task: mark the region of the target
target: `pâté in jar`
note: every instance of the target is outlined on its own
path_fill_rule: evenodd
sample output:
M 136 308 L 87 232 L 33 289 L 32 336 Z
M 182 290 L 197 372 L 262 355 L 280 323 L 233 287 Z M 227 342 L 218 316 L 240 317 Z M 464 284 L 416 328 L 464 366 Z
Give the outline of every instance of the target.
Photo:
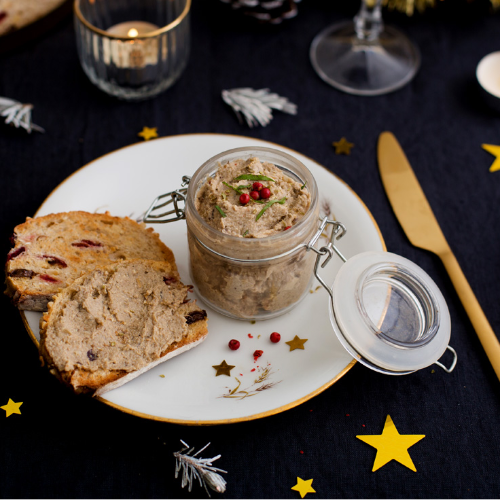
M 284 152 L 268 147 L 239 148 L 224 152 L 210 159 L 197 170 L 190 182 L 187 194 L 186 209 L 191 276 L 198 292 L 204 300 L 220 313 L 239 319 L 269 319 L 285 313 L 301 300 L 309 290 L 316 256 L 305 247 L 317 230 L 319 213 L 316 181 L 307 168 L 298 160 Z

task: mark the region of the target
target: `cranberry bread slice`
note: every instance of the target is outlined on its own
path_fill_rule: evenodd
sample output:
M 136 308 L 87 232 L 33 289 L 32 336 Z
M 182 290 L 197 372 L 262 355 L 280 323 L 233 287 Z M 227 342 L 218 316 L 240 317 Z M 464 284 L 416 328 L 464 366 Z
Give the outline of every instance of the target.
M 65 0 L 0 0 L 0 36 L 6 35 L 18 30 L 35 22 L 48 15 L 63 4 Z
M 191 287 L 183 285 L 175 268 L 167 262 L 136 260 L 122 262 L 93 270 L 80 278 L 56 295 L 40 321 L 40 353 L 52 373 L 76 392 L 92 392 L 97 396 L 122 385 L 157 365 L 196 346 L 204 340 L 208 333 L 206 312 L 186 297 Z
M 158 235 L 153 230 L 126 217 L 114 217 L 108 214 L 95 214 L 79 211 L 54 214 L 36 218 L 27 218 L 26 222 L 15 227 L 12 239 L 13 247 L 7 256 L 6 269 L 6 294 L 11 297 L 14 305 L 23 310 L 44 311 L 52 297 L 83 274 L 99 266 L 126 259 L 143 259 L 169 262 L 175 268 L 175 261 L 172 251 L 162 243 Z

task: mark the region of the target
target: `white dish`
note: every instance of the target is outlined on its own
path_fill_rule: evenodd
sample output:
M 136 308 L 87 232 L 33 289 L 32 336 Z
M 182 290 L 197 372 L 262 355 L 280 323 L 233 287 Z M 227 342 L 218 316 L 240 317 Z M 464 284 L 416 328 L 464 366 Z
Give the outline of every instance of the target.
M 328 294 L 315 282 L 309 295 L 292 311 L 278 318 L 253 324 L 224 317 L 206 306 L 198 299 L 200 306 L 207 310 L 209 321 L 209 336 L 200 346 L 156 367 L 145 374 L 99 398 L 103 402 L 118 409 L 141 417 L 189 425 L 221 424 L 256 419 L 278 413 L 302 403 L 328 388 L 351 368 L 355 362 L 338 341 L 330 323 L 328 308 Z M 192 175 L 205 160 L 224 150 L 246 146 L 265 146 L 280 149 L 293 155 L 308 167 L 318 182 L 323 214 L 330 207 L 333 215 L 347 226 L 347 234 L 337 245 L 347 258 L 367 250 L 385 250 L 385 244 L 375 221 L 362 201 L 349 187 L 321 165 L 293 150 L 268 142 L 246 137 L 214 134 L 193 134 L 162 138 L 130 146 L 101 157 L 74 173 L 54 190 L 38 210 L 37 216 L 70 210 L 108 211 L 113 215 L 140 217 L 156 196 L 179 187 L 182 175 Z M 163 241 L 173 250 L 182 280 L 189 285 L 188 252 L 185 221 L 153 226 Z M 24 321 L 34 341 L 38 342 L 38 325 L 41 313 L 25 312 Z M 322 272 L 327 283 L 332 283 L 342 261 L 334 258 Z M 213 365 L 218 365 L 224 360 L 234 367 L 230 377 L 223 375 L 216 377 Z M 290 351 L 287 342 L 296 336 L 308 339 L 303 350 Z M 230 351 L 227 343 L 234 338 L 242 343 L 238 351 Z M 270 343 L 269 336 L 274 331 L 281 333 L 281 341 L 276 344 Z M 264 354 L 254 363 L 254 350 L 263 350 Z M 229 392 L 239 385 L 239 389 L 228 399 Z M 253 383 L 260 376 L 261 382 Z
M 482 89 L 484 99 L 490 106 L 500 112 L 500 50 L 486 55 L 479 63 L 476 70 L 476 77 Z

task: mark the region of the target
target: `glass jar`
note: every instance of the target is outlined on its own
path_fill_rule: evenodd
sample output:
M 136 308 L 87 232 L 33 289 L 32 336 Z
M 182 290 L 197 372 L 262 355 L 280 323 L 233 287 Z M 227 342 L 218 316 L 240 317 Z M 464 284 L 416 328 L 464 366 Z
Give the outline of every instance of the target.
M 319 211 L 317 184 L 309 170 L 297 159 L 281 151 L 263 147 L 244 147 L 223 152 L 209 159 L 196 171 L 189 184 L 187 194 L 185 215 L 187 223 L 191 278 L 198 292 L 204 301 L 220 313 L 235 319 L 250 320 L 262 320 L 276 317 L 290 310 L 303 298 L 310 288 L 316 255 L 305 248 L 318 229 Z M 207 179 L 215 174 L 220 164 L 255 157 L 262 162 L 272 163 L 294 180 L 306 186 L 311 198 L 310 206 L 300 221 L 289 229 L 274 235 L 262 238 L 245 238 L 225 234 L 212 227 L 200 216 L 195 206 L 197 192 Z

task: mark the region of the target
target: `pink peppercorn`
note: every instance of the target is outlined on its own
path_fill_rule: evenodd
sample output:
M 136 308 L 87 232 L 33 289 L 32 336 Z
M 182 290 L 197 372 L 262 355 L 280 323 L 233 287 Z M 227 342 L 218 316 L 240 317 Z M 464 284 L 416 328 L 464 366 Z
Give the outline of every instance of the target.
M 271 192 L 269 188 L 263 188 L 260 192 L 260 197 L 263 199 L 267 199 L 271 196 Z
M 273 332 L 270 336 L 270 338 L 271 342 L 276 343 L 280 342 L 281 336 L 278 332 Z
M 255 363 L 257 359 L 262 356 L 263 352 L 262 350 L 257 350 L 253 353 L 254 361 Z
M 234 339 L 233 339 L 229 341 L 228 345 L 231 350 L 235 350 L 239 349 L 240 345 L 240 343 L 238 340 Z

